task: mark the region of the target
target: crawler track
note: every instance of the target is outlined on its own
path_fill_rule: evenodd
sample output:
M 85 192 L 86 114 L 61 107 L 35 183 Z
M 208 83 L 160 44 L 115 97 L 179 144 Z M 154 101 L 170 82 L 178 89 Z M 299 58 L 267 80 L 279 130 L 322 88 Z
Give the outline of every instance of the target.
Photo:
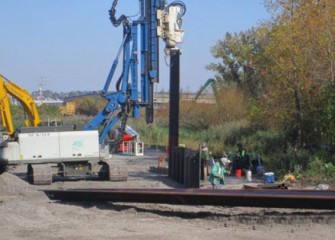
M 265 207 L 278 208 L 322 209 L 335 210 L 335 191 L 315 191 L 293 190 L 215 190 L 193 189 L 72 189 L 70 190 L 44 190 L 45 194 L 52 200 L 72 201 L 98 201 L 121 202 L 153 203 L 168 204 L 191 205 L 204 205 L 227 206 Z

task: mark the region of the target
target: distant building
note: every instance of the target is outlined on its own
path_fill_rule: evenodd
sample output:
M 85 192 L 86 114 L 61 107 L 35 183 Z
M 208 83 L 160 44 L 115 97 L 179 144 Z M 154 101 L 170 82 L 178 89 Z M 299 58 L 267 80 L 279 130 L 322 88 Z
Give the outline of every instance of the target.
M 39 99 L 34 99 L 35 102 L 37 106 L 42 106 L 40 105 L 45 104 L 51 106 L 62 106 L 63 104 L 63 100 L 57 99 L 47 98 L 45 98 L 41 100 Z

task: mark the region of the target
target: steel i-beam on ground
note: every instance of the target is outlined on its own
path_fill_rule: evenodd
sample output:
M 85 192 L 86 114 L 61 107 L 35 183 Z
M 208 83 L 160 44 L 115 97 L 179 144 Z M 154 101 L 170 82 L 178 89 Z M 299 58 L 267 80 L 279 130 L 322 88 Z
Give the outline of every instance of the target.
M 295 190 L 218 190 L 196 189 L 71 189 L 69 190 L 44 190 L 45 194 L 52 200 L 72 201 L 94 201 L 117 202 L 155 203 L 164 204 L 193 205 L 235 206 L 256 207 L 286 208 L 315 209 L 324 209 L 335 210 L 335 191 L 317 191 Z

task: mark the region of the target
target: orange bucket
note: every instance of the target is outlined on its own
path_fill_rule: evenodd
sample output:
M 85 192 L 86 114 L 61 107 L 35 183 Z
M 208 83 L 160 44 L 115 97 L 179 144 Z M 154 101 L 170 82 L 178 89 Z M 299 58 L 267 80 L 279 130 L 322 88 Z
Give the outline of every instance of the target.
M 242 175 L 242 169 L 237 169 L 236 172 L 236 177 L 240 178 Z

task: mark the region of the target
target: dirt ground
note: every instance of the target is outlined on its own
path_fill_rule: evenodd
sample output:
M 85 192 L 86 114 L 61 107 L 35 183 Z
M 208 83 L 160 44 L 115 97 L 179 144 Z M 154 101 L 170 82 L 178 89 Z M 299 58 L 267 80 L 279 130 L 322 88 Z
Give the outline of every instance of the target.
M 97 188 L 170 188 L 181 187 L 163 175 L 149 172 L 150 166 L 157 166 L 159 150 L 146 150 L 145 157 L 123 156 L 114 156 L 128 166 L 129 172 L 128 182 L 89 181 L 55 182 L 50 186 L 34 186 L 27 183 L 24 167 L 11 168 L 0 176 L 0 239 L 25 239 L 29 240 L 44 239 L 69 239 L 73 240 L 94 239 L 141 239 L 145 240 L 156 239 L 181 239 L 185 240 L 208 239 L 308 239 L 334 239 L 335 231 L 335 211 L 324 211 L 289 209 L 198 206 L 187 206 L 160 204 L 116 203 L 93 203 L 89 202 L 73 203 L 67 203 L 49 200 L 41 189 Z M 241 188 L 244 180 L 227 179 L 224 188 Z M 208 188 L 209 184 L 203 181 L 200 188 Z

